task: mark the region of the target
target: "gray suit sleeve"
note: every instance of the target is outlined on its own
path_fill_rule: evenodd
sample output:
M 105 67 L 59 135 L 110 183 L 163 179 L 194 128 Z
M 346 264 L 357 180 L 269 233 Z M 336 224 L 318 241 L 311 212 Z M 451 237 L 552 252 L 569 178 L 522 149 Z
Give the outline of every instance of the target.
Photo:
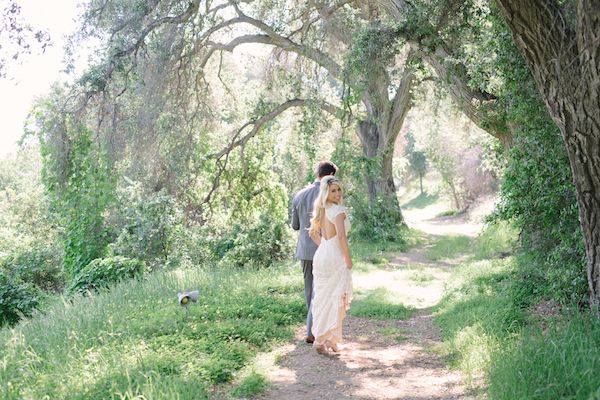
M 300 222 L 297 207 L 297 200 L 295 197 L 292 203 L 292 218 L 291 225 L 294 230 L 299 230 L 300 228 Z

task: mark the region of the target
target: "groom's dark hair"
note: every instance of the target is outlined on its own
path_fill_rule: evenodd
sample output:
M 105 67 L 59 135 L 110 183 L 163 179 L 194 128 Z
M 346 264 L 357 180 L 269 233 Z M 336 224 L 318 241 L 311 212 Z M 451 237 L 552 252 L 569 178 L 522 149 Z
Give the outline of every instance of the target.
M 316 174 L 318 178 L 322 178 L 325 176 L 330 175 L 334 175 L 338 172 L 338 167 L 333 163 L 329 161 L 321 161 L 318 165 L 317 167 Z

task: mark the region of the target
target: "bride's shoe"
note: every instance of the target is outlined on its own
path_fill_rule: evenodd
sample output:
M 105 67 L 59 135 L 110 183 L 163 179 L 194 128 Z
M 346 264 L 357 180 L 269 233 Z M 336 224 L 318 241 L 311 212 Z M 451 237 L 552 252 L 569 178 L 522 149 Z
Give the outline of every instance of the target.
M 319 354 L 325 355 L 328 354 L 327 350 L 324 344 L 322 345 L 317 345 L 313 347 L 315 347 L 315 351 Z
M 325 345 L 326 345 L 328 349 L 336 353 L 339 352 L 339 348 L 338 348 L 337 344 L 326 341 Z

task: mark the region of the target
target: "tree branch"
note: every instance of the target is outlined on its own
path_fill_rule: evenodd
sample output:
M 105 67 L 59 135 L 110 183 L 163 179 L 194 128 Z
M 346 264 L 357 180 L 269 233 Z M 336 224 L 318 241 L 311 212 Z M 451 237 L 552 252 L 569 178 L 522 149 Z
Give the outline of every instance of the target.
M 241 127 L 235 131 L 228 146 L 217 153 L 208 155 L 205 159 L 215 159 L 217 168 L 210 191 L 206 196 L 202 203 L 209 203 L 219 185 L 221 175 L 226 169 L 230 154 L 236 147 L 242 147 L 261 130 L 263 126 L 274 119 L 288 109 L 294 107 L 303 106 L 310 102 L 316 102 L 323 110 L 337 117 L 344 111 L 337 107 L 329 103 L 315 100 L 299 99 L 291 99 L 279 105 L 275 108 L 254 121 L 250 121 L 246 123 Z M 242 137 L 240 137 L 243 131 L 252 125 L 252 129 Z

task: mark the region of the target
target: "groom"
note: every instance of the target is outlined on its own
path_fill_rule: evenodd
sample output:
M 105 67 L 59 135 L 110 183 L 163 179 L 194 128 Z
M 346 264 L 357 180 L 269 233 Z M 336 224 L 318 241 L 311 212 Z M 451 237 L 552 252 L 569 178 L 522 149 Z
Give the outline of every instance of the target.
M 297 193 L 292 202 L 292 228 L 295 230 L 300 230 L 297 244 L 296 257 L 300 260 L 304 276 L 304 289 L 306 302 L 308 311 L 307 316 L 307 332 L 306 343 L 314 343 L 314 337 L 312 333 L 312 322 L 311 301 L 313 297 L 313 276 L 312 272 L 313 264 L 313 259 L 317 246 L 308 235 L 308 231 L 314 202 L 318 195 L 320 188 L 320 179 L 328 175 L 335 175 L 338 169 L 336 165 L 329 161 L 323 161 L 318 164 L 316 172 L 317 179 L 312 183 Z

